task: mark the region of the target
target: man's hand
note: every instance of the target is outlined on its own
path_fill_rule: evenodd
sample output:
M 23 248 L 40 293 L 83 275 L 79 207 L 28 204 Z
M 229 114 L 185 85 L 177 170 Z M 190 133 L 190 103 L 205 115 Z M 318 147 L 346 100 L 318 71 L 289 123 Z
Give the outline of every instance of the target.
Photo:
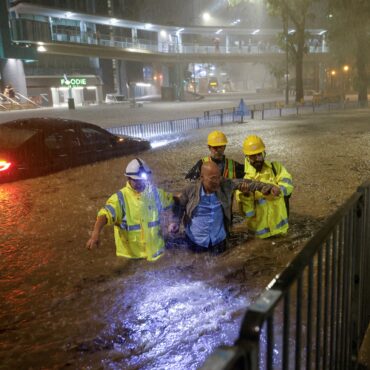
M 281 190 L 278 186 L 274 186 L 270 189 L 272 190 L 270 191 L 273 196 L 279 196 L 281 192 Z
M 268 184 L 264 184 L 261 189 L 262 190 L 260 190 L 263 195 L 265 195 L 265 196 L 270 194 L 273 187 L 273 185 Z
M 250 192 L 250 188 L 248 183 L 245 181 L 244 181 L 240 183 L 238 187 L 238 190 L 242 192 L 244 194 L 242 195 L 248 196 Z
M 179 232 L 179 225 L 176 223 L 170 223 L 168 226 L 168 232 L 171 234 L 175 234 Z
M 91 237 L 86 244 L 86 248 L 90 250 L 94 248 L 95 247 L 99 247 L 99 235 L 96 235 L 94 232 Z

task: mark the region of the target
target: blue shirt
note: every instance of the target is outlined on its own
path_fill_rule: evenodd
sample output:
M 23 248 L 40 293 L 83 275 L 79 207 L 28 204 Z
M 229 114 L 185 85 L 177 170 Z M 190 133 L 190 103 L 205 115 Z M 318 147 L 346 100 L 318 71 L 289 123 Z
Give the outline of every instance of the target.
M 226 237 L 226 233 L 224 225 L 224 217 L 221 203 L 215 193 L 210 194 L 206 194 L 202 186 L 201 188 L 200 201 L 193 212 L 191 221 L 186 227 L 185 231 L 190 240 L 202 247 L 207 248 L 211 245 L 215 245 L 223 241 Z

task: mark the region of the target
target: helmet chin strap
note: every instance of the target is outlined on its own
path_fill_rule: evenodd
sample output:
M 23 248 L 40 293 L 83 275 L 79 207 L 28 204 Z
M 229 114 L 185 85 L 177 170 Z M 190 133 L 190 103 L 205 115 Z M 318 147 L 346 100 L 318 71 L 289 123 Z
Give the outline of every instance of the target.
M 139 165 L 139 173 L 144 172 L 145 172 L 145 170 L 144 166 L 142 162 L 139 158 L 134 158 L 138 161 Z

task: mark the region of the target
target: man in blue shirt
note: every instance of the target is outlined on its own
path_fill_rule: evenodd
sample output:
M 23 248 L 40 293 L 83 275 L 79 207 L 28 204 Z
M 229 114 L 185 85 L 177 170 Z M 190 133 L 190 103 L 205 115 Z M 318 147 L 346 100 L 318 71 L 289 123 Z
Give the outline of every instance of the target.
M 262 188 L 265 184 L 249 180 L 234 183 L 232 180 L 224 179 L 221 175 L 220 170 L 216 163 L 210 161 L 203 164 L 201 168 L 200 181 L 188 185 L 178 197 L 174 196 L 174 200 L 177 205 L 177 212 L 179 219 L 184 221 L 185 236 L 190 247 L 195 251 L 209 251 L 215 253 L 221 253 L 226 249 L 232 215 L 232 192 L 237 189 L 246 193 L 254 189 Z M 178 232 L 178 227 L 171 232 Z

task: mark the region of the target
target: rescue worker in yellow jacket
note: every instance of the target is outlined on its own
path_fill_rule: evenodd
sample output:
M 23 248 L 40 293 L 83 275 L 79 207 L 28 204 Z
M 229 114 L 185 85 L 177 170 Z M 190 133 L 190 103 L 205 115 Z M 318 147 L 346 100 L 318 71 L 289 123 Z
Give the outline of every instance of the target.
M 208 135 L 207 142 L 210 153 L 210 156 L 207 156 L 199 160 L 188 172 L 185 177 L 185 179 L 196 180 L 200 178 L 201 169 L 202 163 L 212 161 L 217 164 L 220 170 L 223 177 L 231 179 L 240 178 L 244 178 L 244 165 L 241 164 L 231 159 L 227 158 L 224 154 L 226 146 L 228 142 L 226 136 L 223 132 L 217 130 L 212 132 Z
M 149 261 L 154 261 L 161 257 L 164 253 L 165 245 L 161 230 L 161 214 L 168 209 L 172 208 L 173 202 L 172 194 L 166 192 L 161 189 L 157 188 L 150 182 L 151 170 L 141 158 L 136 158 L 128 163 L 125 173 L 127 180 L 126 186 L 113 195 L 107 200 L 106 204 L 99 212 L 91 236 L 86 245 L 89 250 L 98 246 L 101 231 L 105 225 L 113 225 L 116 248 L 116 255 L 128 258 L 145 258 Z M 171 228 L 171 224 L 167 227 Z
M 243 147 L 243 151 L 245 155 L 245 179 L 257 180 L 272 185 L 258 191 L 258 190 L 244 194 L 237 192 L 236 197 L 240 209 L 246 218 L 248 227 L 250 231 L 260 238 L 266 238 L 274 235 L 285 234 L 288 230 L 289 198 L 293 190 L 293 186 L 292 177 L 282 164 L 278 162 L 265 160 L 266 155 L 265 146 L 261 138 L 252 134 L 244 140 Z

